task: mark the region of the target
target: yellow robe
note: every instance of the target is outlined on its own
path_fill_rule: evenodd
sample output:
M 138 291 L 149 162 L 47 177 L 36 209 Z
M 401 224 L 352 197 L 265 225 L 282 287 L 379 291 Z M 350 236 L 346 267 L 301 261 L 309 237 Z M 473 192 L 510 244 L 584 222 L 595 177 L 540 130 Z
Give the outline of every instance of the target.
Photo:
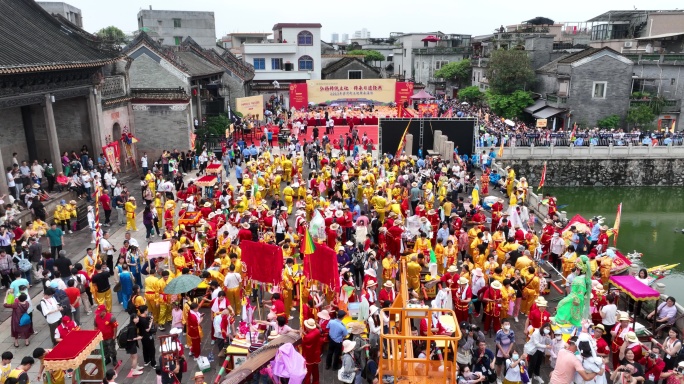
M 407 272 L 408 286 L 413 289 L 417 292 L 420 287 L 420 279 L 421 265 L 416 262 L 410 261 L 412 262 L 407 263 Z

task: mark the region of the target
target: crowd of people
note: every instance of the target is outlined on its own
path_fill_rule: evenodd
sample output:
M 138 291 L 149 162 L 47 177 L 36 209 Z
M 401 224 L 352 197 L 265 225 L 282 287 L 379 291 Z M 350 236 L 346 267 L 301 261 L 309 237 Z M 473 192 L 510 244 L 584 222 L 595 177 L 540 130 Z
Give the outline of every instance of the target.
M 650 315 L 670 328 L 664 342 L 641 343 L 632 327 L 629 313 L 617 311 L 618 296 L 607 289 L 606 269 L 610 270 L 607 228 L 596 217 L 588 231 L 571 228 L 565 232 L 555 213 L 555 200 L 549 195 L 549 215 L 538 233 L 526 203 L 528 184 L 509 167 L 497 182 L 492 180 L 488 166 L 478 177 L 471 162 L 426 156 L 382 155 L 331 148 L 305 138 L 303 145 L 282 151 L 269 146 L 225 145 L 221 160 L 204 148 L 197 155 L 166 150 L 157 162 L 149 162 L 143 154 L 140 198 L 148 246 L 156 235 L 172 244 L 168 258 L 149 258 L 145 247 L 128 231 L 122 244 L 113 244 L 106 230 L 113 205 L 127 230 L 138 230 L 137 194 L 120 185 L 106 163 L 93 168 L 89 157 L 81 172 L 95 171 L 84 199 L 100 188 L 105 231 L 96 234 L 94 207 L 88 210 L 97 249 L 89 248 L 81 260 L 73 263 L 62 248 L 73 217 L 66 201 L 59 205 L 49 226 L 37 214 L 31 226 L 17 236 L 16 227 L 3 228 L 0 237 L 0 269 L 8 289 L 5 306 L 12 309 L 11 332 L 16 344 L 34 335 L 35 309 L 44 317 L 54 346 L 75 329 L 93 327 L 103 332 L 105 361 L 114 368 L 120 364 L 118 347 L 130 356 L 130 375 L 140 376 L 148 366 L 157 370 L 164 384 L 182 380 L 185 358 L 200 358 L 203 336 L 209 332 L 218 358 L 225 357 L 225 346 L 263 335 L 270 339 L 293 332 L 301 333 L 308 383 L 318 383 L 321 369 L 335 370 L 344 383 L 376 383 L 390 379 L 377 376 L 379 358 L 403 352 L 381 348 L 382 335 L 390 332 L 386 309 L 393 304 L 401 284 L 407 284 L 410 302 L 453 311 L 463 336 L 449 356 L 455 356 L 458 382 L 544 383 L 540 373 L 547 360 L 554 369 L 548 382 L 559 383 L 665 381 L 669 384 L 684 383 L 680 335 L 675 326 L 675 298 L 670 298 Z M 241 242 L 260 242 L 282 248 L 283 266 L 280 283 L 271 287 L 252 281 L 242 260 Z M 306 256 L 300 247 L 309 233 L 316 244 L 336 251 L 340 290 L 332 290 L 317 281 L 304 281 L 301 265 Z M 546 297 L 551 285 L 543 265 L 555 266 L 566 290 L 552 317 Z M 453 327 L 434 318 L 414 322 L 412 331 L 417 335 L 454 334 Z M 175 278 L 192 273 L 201 277 L 202 284 L 186 294 L 169 295 L 164 290 Z M 167 332 L 179 341 L 173 345 L 178 357 L 172 366 L 160 362 L 158 336 Z M 222 165 L 216 186 L 202 186 L 199 178 L 185 182 L 184 174 L 196 168 L 200 176 Z M 39 280 L 44 288 L 40 308 L 32 308 L 27 288 Z M 113 305 L 121 306 L 128 313 L 125 327 L 112 314 Z M 414 355 L 425 356 L 427 344 L 413 341 Z M 49 239 L 50 253 L 36 245 L 43 234 Z M 46 372 L 56 384 L 70 372 Z M 19 366 L 27 371 L 35 360 L 26 356 Z M 94 315 L 93 325 L 81 321 L 83 312 Z M 512 330 L 513 323 L 524 323 L 522 335 Z M 260 319 L 254 312 L 262 306 L 269 310 Z M 568 336 L 560 325 L 574 326 L 575 331 Z M 38 359 L 47 352 L 39 348 L 32 354 Z M 439 359 L 435 348 L 429 348 L 433 359 Z

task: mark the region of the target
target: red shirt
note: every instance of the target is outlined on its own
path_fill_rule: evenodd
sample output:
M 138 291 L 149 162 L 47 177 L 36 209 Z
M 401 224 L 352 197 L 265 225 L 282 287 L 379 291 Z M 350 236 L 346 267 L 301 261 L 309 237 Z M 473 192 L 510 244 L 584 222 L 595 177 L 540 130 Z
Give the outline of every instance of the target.
M 385 302 L 386 301 L 390 301 L 388 302 L 393 303 L 395 298 L 395 294 L 392 290 L 388 292 L 387 289 L 382 289 L 379 294 L 378 297 L 381 304 Z
M 101 195 L 99 198 L 99 199 L 102 204 L 104 210 L 111 210 L 111 199 L 109 195 L 107 194 L 101 194 Z
M 274 312 L 276 313 L 276 316 L 282 316 L 286 315 L 285 312 L 285 308 L 284 304 L 282 300 L 275 300 L 275 298 L 272 302 Z
M 644 373 L 643 378 L 644 376 L 647 380 L 651 374 L 654 376 L 653 382 L 659 382 L 660 376 L 663 371 L 665 367 L 665 363 L 659 356 L 655 362 L 645 357 L 638 362 L 644 367 Z
M 540 312 L 539 308 L 535 308 L 530 311 L 529 320 L 531 326 L 536 329 L 540 328 L 545 323 L 549 322 L 550 314 L 546 311 Z
M 602 338 L 597 338 L 596 341 L 597 348 L 596 353 L 598 354 L 605 355 L 609 355 L 610 353 L 609 347 L 606 341 Z
M 252 239 L 252 234 L 251 230 L 243 228 L 241 229 L 240 229 L 237 235 L 237 237 L 240 241 L 244 240 L 248 240 L 251 241 Z
M 70 302 L 74 308 L 79 308 L 80 304 L 81 303 L 76 303 L 76 300 L 80 297 L 81 293 L 79 288 L 73 287 L 69 287 L 65 289 L 65 292 L 68 297 L 70 301 Z
M 97 329 L 102 332 L 102 336 L 104 340 L 109 340 L 114 339 L 116 330 L 118 326 L 118 323 L 111 313 L 107 313 L 103 318 L 98 314 L 95 315 L 95 324 Z
M 307 364 L 316 364 L 320 363 L 321 347 L 323 342 L 323 338 L 321 333 L 319 329 L 314 329 L 307 332 L 302 339 L 302 354 Z

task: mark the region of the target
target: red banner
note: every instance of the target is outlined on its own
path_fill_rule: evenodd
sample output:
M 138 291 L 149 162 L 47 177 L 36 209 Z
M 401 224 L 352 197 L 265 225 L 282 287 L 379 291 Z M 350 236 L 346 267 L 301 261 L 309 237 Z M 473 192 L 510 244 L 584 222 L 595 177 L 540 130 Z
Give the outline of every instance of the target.
M 120 163 L 119 165 L 120 154 L 119 141 L 114 141 L 105 146 L 102 147 L 102 153 L 104 153 L 106 158 L 112 169 L 117 174 L 120 170 Z
M 339 279 L 338 266 L 336 253 L 334 250 L 323 244 L 317 244 L 314 253 L 306 256 L 304 262 L 304 274 L 307 278 L 318 281 L 327 285 L 334 290 L 339 289 L 340 282 Z
M 403 104 L 406 100 L 411 105 L 411 100 L 410 98 L 413 94 L 414 84 L 410 82 L 397 82 L 395 89 L 395 102 L 398 104 Z
M 254 280 L 259 282 L 277 284 L 282 280 L 282 271 L 284 266 L 282 250 L 279 246 L 257 242 L 242 240 L 239 245 L 242 252 L 242 261 L 247 265 L 247 276 Z
M 289 107 L 299 109 L 306 108 L 308 105 L 308 87 L 307 83 L 291 83 L 289 89 Z

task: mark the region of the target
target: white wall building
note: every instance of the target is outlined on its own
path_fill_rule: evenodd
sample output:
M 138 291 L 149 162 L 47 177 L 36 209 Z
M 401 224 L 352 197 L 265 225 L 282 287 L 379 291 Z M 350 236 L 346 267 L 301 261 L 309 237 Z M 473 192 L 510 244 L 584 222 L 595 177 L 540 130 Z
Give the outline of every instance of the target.
M 281 88 L 291 82 L 298 82 L 308 80 L 321 80 L 321 23 L 280 23 L 273 26 L 273 40 L 265 43 L 242 43 L 242 61 L 254 65 L 255 75 L 253 81 L 258 88 L 259 82 L 263 85 L 278 81 Z
M 371 33 L 365 28 L 360 29 L 362 30 L 356 31 L 354 32 L 353 37 L 357 39 L 361 38 L 362 39 L 366 39 L 371 37 Z
M 340 43 L 348 43 L 349 41 L 349 35 L 345 33 L 342 33 L 340 37 Z
M 142 10 L 138 12 L 138 29 L 145 32 L 149 35 L 157 40 L 160 44 L 170 46 L 178 46 L 185 38 L 189 36 L 202 47 L 206 49 L 213 49 L 217 44 L 214 12 L 186 11 L 160 10 Z

